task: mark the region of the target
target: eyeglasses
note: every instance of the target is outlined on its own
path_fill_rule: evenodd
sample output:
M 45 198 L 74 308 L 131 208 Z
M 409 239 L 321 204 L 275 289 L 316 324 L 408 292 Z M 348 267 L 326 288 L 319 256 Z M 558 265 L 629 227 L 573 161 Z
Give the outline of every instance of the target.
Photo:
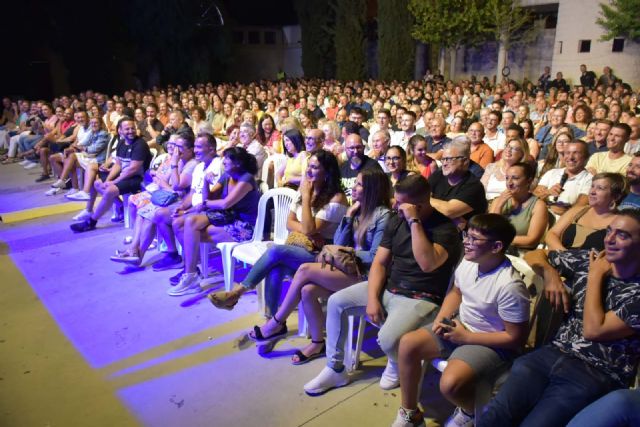
M 402 158 L 398 156 L 391 156 L 393 157 L 388 156 L 384 159 L 391 162 L 396 162 L 401 160 Z
M 441 160 L 442 163 L 446 163 L 458 160 L 466 159 L 466 157 L 464 156 L 456 156 L 454 157 L 442 157 Z
M 489 241 L 494 241 L 494 239 L 478 238 L 475 237 L 470 234 L 466 231 L 462 231 L 462 238 L 463 240 L 467 240 L 471 245 L 476 245 L 477 243 Z

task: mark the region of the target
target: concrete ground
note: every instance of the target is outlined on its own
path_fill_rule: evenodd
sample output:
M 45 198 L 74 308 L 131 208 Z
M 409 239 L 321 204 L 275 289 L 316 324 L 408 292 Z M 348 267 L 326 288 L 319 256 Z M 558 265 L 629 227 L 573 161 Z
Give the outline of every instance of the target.
M 290 337 L 280 342 L 272 353 L 260 357 L 254 344 L 246 339 L 246 332 L 264 320 L 257 312 L 256 294 L 247 294 L 232 312 L 216 310 L 204 298 L 167 296 L 168 278 L 177 271 L 155 273 L 150 269 L 122 275 L 123 267 L 108 260 L 130 231 L 104 217 L 96 231 L 78 235 L 69 231 L 70 217 L 83 206 L 77 203 L 65 203 L 63 196 L 45 197 L 49 183 L 33 184 L 38 170 L 26 171 L 17 165 L 0 166 L 0 247 L 0 426 L 123 426 L 134 425 L 161 426 L 390 426 L 400 402 L 400 390 L 382 391 L 377 383 L 386 361 L 375 342 L 375 328 L 368 329 L 360 370 L 355 373 L 352 384 L 319 397 L 307 397 L 301 387 L 324 367 L 324 358 L 299 367 L 290 365 L 290 355 L 307 341 L 294 335 L 298 327 L 295 313 L 289 320 Z M 430 371 L 424 381 L 422 400 L 431 426 L 443 421 L 454 409 L 437 393 L 438 374 Z M 159 256 L 155 251 L 148 254 L 145 261 Z M 220 270 L 219 259 L 212 258 L 213 266 Z

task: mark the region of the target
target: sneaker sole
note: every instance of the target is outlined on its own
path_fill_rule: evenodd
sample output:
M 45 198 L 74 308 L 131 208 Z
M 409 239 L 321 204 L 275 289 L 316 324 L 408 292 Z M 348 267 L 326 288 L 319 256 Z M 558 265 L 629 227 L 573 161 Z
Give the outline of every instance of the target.
M 197 294 L 202 292 L 202 290 L 199 285 L 196 287 L 190 288 L 180 292 L 175 292 L 175 288 L 169 289 L 170 290 L 166 292 L 170 296 L 184 296 L 193 294 Z
M 331 390 L 343 387 L 349 384 L 349 382 L 348 381 L 343 384 L 338 385 L 319 391 L 312 391 L 304 390 L 306 394 L 313 397 L 318 396 L 320 396 L 326 393 Z

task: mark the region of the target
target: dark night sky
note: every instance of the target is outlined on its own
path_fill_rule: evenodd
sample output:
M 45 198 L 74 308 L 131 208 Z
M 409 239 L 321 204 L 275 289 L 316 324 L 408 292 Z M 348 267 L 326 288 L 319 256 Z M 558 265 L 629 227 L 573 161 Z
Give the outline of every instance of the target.
M 48 75 L 49 61 L 46 50 L 60 52 L 68 73 L 67 78 L 73 92 L 90 86 L 107 91 L 120 85 L 112 79 L 110 84 L 101 74 L 109 61 L 117 61 L 118 53 L 133 45 L 130 33 L 127 29 L 127 18 L 137 19 L 136 15 L 131 13 L 131 0 L 94 1 L 90 0 L 61 0 L 54 2 L 46 0 L 22 0 L 3 5 L 3 15 L 6 19 L 0 27 L 0 37 L 6 42 L 5 63 L 0 80 L 0 95 L 25 95 L 31 97 L 50 94 L 54 85 Z M 199 23 L 199 15 L 213 4 L 218 6 L 224 17 L 225 27 L 231 28 L 235 23 L 241 25 L 289 25 L 298 23 L 292 0 L 267 1 L 263 0 L 182 0 L 181 4 L 193 5 L 193 26 Z M 173 0 L 139 3 L 147 7 L 156 7 L 160 4 L 171 5 Z M 147 29 L 155 36 L 162 37 L 162 28 L 151 28 Z M 209 14 L 215 19 L 217 14 L 212 7 Z M 187 19 L 183 25 L 189 25 L 192 19 Z M 172 16 L 166 15 L 163 19 L 170 20 Z M 105 70 L 107 74 L 114 71 Z

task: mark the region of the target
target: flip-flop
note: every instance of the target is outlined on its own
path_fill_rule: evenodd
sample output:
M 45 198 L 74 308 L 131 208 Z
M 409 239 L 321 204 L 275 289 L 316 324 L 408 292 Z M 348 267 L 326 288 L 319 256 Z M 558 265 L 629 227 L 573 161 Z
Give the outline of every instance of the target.
M 301 350 L 295 350 L 297 351 L 293 354 L 298 357 L 298 361 L 292 361 L 292 365 L 300 365 L 305 364 L 309 362 L 318 358 L 326 356 L 326 344 L 324 340 L 322 340 L 323 345 L 320 351 L 309 355 L 304 355 Z M 315 344 L 321 343 L 312 341 L 312 343 L 317 343 Z

